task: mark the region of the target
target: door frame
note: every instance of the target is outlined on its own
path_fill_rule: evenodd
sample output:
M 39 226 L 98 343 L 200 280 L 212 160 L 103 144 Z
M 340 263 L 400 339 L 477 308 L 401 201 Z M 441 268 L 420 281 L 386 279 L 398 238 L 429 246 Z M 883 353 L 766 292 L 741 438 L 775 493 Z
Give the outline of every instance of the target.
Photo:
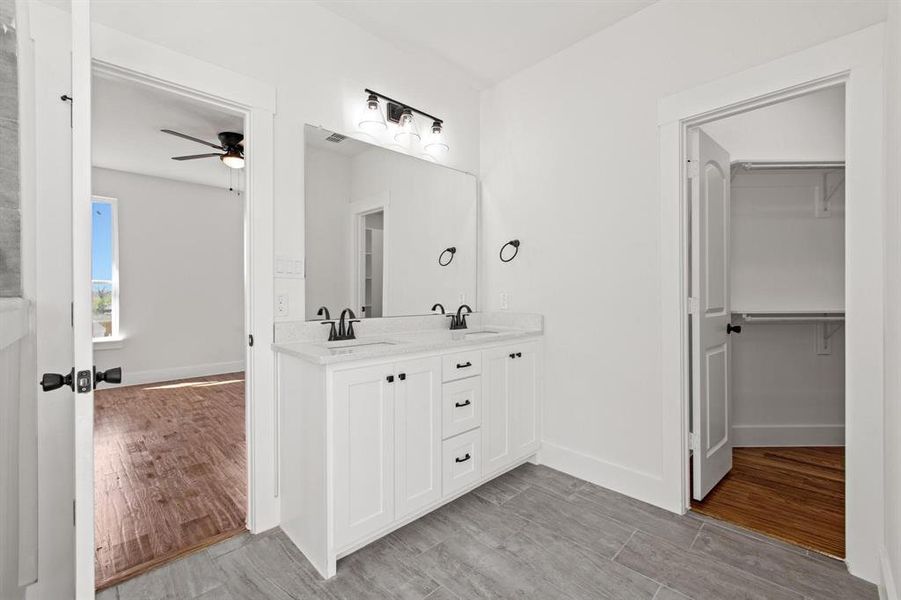
M 384 242 L 388 239 L 389 223 L 390 191 L 386 190 L 365 198 L 350 203 L 351 233 L 353 238 L 350 271 L 352 279 L 350 289 L 353 303 L 357 306 L 362 306 L 364 298 L 364 290 L 361 284 L 364 267 L 362 263 L 362 247 L 365 242 L 365 216 L 381 211 L 383 215 L 382 287 L 382 316 L 387 315 L 388 282 L 389 264 L 387 248 Z
M 248 149 L 244 217 L 244 305 L 245 333 L 256 338 L 253 346 L 245 345 L 245 418 L 247 453 L 247 527 L 253 534 L 275 527 L 280 521 L 277 469 L 278 456 L 274 383 L 275 373 L 274 356 L 272 351 L 274 306 L 273 223 L 273 120 L 276 103 L 276 92 L 273 86 L 130 36 L 93 22 L 92 27 L 92 73 L 129 80 L 198 100 L 243 115 Z M 78 507 L 93 512 L 93 488 L 89 497 L 76 491 Z M 90 560 L 91 581 L 93 585 L 93 552 Z
M 662 442 L 660 504 L 682 514 L 690 508 L 688 427 L 690 348 L 688 342 L 688 246 L 687 183 L 685 171 L 687 128 L 843 83 L 846 91 L 846 197 L 852 199 L 846 206 L 845 288 L 846 336 L 846 562 L 852 574 L 875 583 L 880 579 L 878 557 L 882 543 L 883 521 L 882 443 L 883 365 L 883 345 L 883 228 L 881 219 L 883 200 L 883 49 L 884 25 L 880 24 L 665 98 L 658 103 L 661 279 Z

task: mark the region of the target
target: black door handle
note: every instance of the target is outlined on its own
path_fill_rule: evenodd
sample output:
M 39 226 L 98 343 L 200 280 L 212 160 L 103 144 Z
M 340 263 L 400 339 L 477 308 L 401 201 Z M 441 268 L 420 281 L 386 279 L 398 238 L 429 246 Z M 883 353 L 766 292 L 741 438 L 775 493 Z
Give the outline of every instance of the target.
M 461 403 L 457 402 L 456 404 L 455 402 L 455 408 L 459 408 L 463 407 L 468 406 L 472 403 L 471 402 L 468 398 L 465 402 Z
M 97 384 L 104 382 L 111 384 L 120 384 L 122 380 L 122 371 L 121 367 L 112 368 L 105 371 L 97 371 L 95 366 L 94 371 L 94 387 L 96 388 Z
M 46 392 L 58 389 L 65 385 L 69 386 L 74 392 L 74 369 L 67 374 L 44 373 L 39 383 L 42 387 L 42 391 Z
M 728 324 L 727 325 L 726 330 L 727 334 L 736 333 L 736 334 L 740 334 L 742 330 L 742 325 L 734 326 L 730 323 Z
M 472 366 L 472 364 L 469 360 L 465 363 L 460 363 L 456 364 L 456 368 L 458 369 L 467 368 Z
M 469 452 L 462 458 L 458 458 L 460 457 L 455 458 L 455 462 L 458 463 L 466 462 L 466 461 L 470 460 L 471 456 Z

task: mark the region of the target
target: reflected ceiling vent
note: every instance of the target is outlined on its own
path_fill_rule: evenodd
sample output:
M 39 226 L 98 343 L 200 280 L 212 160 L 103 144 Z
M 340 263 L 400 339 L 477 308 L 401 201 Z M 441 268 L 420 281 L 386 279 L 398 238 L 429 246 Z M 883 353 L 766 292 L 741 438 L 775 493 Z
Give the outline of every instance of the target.
M 334 143 L 340 143 L 348 137 L 338 133 L 333 133 L 327 137 L 325 140 Z

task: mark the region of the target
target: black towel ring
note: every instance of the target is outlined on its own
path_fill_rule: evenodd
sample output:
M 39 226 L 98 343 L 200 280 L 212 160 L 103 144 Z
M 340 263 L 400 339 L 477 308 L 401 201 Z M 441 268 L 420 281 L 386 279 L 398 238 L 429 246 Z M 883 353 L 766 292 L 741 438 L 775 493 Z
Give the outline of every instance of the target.
M 447 248 L 439 255 L 438 262 L 440 266 L 448 266 L 452 261 L 456 252 L 456 246 Z M 445 254 L 450 254 L 449 258 L 444 263 L 444 258 Z
M 500 248 L 499 257 L 502 262 L 506 263 L 511 261 L 517 256 L 520 242 L 517 238 L 513 240 L 509 241 Z M 511 246 L 515 249 L 512 255 L 505 259 L 504 256 L 504 250 L 509 246 Z

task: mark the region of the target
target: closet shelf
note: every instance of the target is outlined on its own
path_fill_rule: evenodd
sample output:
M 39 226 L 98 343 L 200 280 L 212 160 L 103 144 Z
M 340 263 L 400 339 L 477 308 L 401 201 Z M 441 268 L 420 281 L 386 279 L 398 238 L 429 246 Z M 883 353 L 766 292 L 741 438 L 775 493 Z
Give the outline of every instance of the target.
M 794 311 L 783 312 L 769 311 L 765 312 L 759 311 L 731 311 L 735 314 L 740 315 L 741 319 L 746 322 L 824 322 L 845 321 L 845 313 L 842 311 L 812 311 L 808 312 Z

